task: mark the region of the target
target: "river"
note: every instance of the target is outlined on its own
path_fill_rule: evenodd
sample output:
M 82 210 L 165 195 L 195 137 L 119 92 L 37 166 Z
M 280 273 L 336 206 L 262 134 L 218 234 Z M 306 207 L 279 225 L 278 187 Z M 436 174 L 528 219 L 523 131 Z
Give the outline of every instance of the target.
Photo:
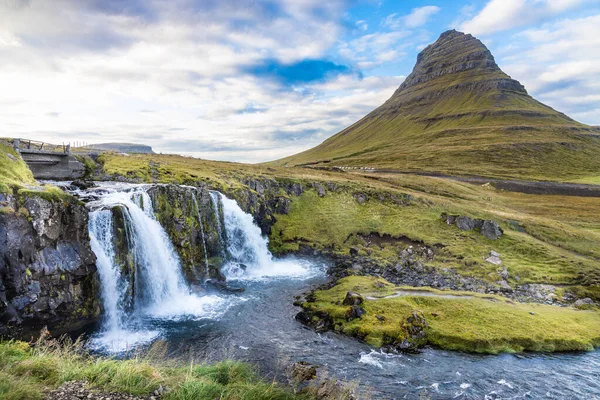
M 260 236 L 260 231 L 234 201 L 221 196 L 228 250 L 232 262 L 223 268 L 231 285 L 245 287 L 242 293 L 210 293 L 201 297 L 188 288 L 174 265 L 176 255 L 149 211 L 148 198 L 132 201 L 144 191 L 138 188 L 138 195 L 124 196 L 120 188 L 104 195 L 91 215 L 90 230 L 94 250 L 99 258 L 105 307 L 109 314 L 101 327 L 91 333 L 91 347 L 98 352 L 119 354 L 160 341 L 165 344 L 168 356 L 199 362 L 231 358 L 256 363 L 267 377 L 281 377 L 286 365 L 300 360 L 319 365 L 320 375 L 358 383 L 361 397 L 377 399 L 429 398 L 436 399 L 502 399 L 573 398 L 600 399 L 600 351 L 586 353 L 475 355 L 427 348 L 417 354 L 385 354 L 357 340 L 332 333 L 318 334 L 293 319 L 299 309 L 292 304 L 295 297 L 326 281 L 327 260 L 304 258 L 274 259 L 268 251 L 266 239 Z M 138 258 L 154 281 L 144 286 L 146 292 L 143 310 L 126 311 L 114 301 L 125 296 L 110 260 L 114 251 L 106 240 L 107 206 L 123 204 L 129 208 L 131 228 L 138 246 Z M 248 266 L 245 270 L 235 267 L 242 261 Z M 159 275 L 156 268 L 168 270 Z

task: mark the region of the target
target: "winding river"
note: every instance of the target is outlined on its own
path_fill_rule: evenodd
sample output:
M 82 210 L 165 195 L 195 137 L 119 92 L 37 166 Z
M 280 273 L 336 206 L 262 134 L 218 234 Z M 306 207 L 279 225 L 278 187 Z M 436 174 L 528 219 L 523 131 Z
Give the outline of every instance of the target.
M 359 392 L 368 398 L 381 399 L 425 398 L 442 399 L 504 399 L 571 398 L 600 399 L 600 352 L 551 354 L 532 354 L 487 356 L 427 349 L 417 354 L 384 354 L 356 340 L 333 333 L 318 334 L 293 319 L 299 309 L 292 305 L 294 297 L 327 280 L 326 274 L 327 262 L 319 259 L 294 258 L 274 259 L 268 251 L 266 241 L 252 221 L 252 217 L 242 212 L 234 201 L 221 196 L 228 247 L 233 262 L 224 268 L 230 284 L 246 288 L 242 293 L 212 293 L 204 296 L 194 295 L 185 284 L 176 270 L 170 268 L 163 286 L 154 281 L 152 288 L 156 293 L 146 296 L 145 311 L 127 315 L 113 299 L 123 297 L 111 260 L 113 251 L 103 235 L 107 230 L 106 206 L 125 203 L 129 209 L 133 233 L 139 227 L 139 235 L 134 238 L 140 247 L 138 257 L 149 274 L 163 265 L 151 264 L 159 255 L 161 262 L 177 262 L 172 247 L 165 241 L 159 225 L 153 218 L 142 190 L 127 196 L 114 189 L 100 200 L 99 206 L 91 214 L 90 230 L 103 281 L 105 308 L 114 314 L 106 317 L 104 324 L 91 334 L 91 345 L 97 352 L 118 353 L 148 345 L 159 340 L 165 342 L 168 356 L 199 361 L 214 361 L 230 358 L 256 363 L 267 377 L 281 377 L 285 366 L 292 362 L 305 361 L 318 365 L 321 375 L 359 383 Z M 235 267 L 239 261 L 247 265 L 245 270 Z M 154 238 L 146 237 L 143 230 L 154 232 Z

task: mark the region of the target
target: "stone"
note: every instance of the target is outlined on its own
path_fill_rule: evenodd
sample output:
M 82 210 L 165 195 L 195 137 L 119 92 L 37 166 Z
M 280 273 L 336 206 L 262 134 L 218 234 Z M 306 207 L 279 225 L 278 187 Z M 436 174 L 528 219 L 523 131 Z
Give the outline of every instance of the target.
M 332 182 L 328 182 L 326 185 L 328 190 L 332 192 L 336 192 L 338 190 L 338 186 L 337 184 Z
M 448 215 L 446 219 L 447 224 L 449 225 L 453 225 L 456 221 L 459 216 L 457 215 Z
M 342 304 L 347 306 L 351 306 L 358 305 L 362 304 L 364 300 L 362 296 L 360 294 L 353 292 L 347 292 Z
M 37 336 L 40 326 L 47 325 L 52 332 L 58 334 L 83 327 L 96 321 L 100 314 L 99 281 L 95 264 L 96 260 L 89 243 L 88 220 L 86 207 L 75 201 L 45 199 L 32 194 L 15 199 L 7 199 L 19 209 L 26 209 L 28 213 L 0 213 L 0 322 L 0 336 L 25 337 Z
M 316 182 L 312 184 L 312 187 L 315 188 L 319 197 L 323 197 L 326 195 L 326 191 L 324 186 L 321 184 Z
M 502 260 L 499 257 L 495 256 L 491 256 L 484 260 L 487 262 L 496 265 L 500 265 L 502 264 Z
M 503 230 L 502 229 L 495 221 L 489 220 L 484 220 L 480 233 L 489 239 L 494 240 L 500 239 L 498 238 L 503 234 Z
M 13 156 L 13 155 L 9 153 L 5 153 L 6 155 L 11 161 L 16 162 L 17 162 L 17 158 Z
M 303 194 L 304 192 L 304 188 L 301 184 L 297 183 L 293 183 L 290 188 L 290 192 L 295 196 L 299 196 Z
M 366 314 L 366 311 L 359 306 L 357 305 L 352 305 L 346 316 L 347 320 L 351 320 L 355 319 L 360 318 L 365 314 Z
M 357 247 L 351 247 L 349 251 L 351 256 L 356 257 L 354 256 L 358 256 L 359 252 L 359 248 Z
M 71 185 L 72 186 L 79 189 L 84 190 L 86 190 L 92 188 L 97 187 L 96 183 L 92 181 L 87 181 L 78 179 L 72 182 Z
M 574 307 L 578 308 L 590 305 L 594 305 L 594 303 L 592 299 L 590 298 L 583 298 L 585 299 L 580 299 L 574 302 Z
M 218 282 L 224 282 L 227 280 L 226 279 L 225 275 L 221 272 L 219 268 L 213 265 L 209 264 L 208 269 L 208 278 Z
M 288 376 L 292 382 L 298 384 L 307 381 L 315 379 L 317 375 L 317 366 L 304 361 L 300 361 L 291 365 L 288 370 Z
M 504 292 L 511 293 L 514 291 L 512 287 L 510 286 L 506 280 L 500 280 L 502 281 L 498 281 L 497 283 L 500 289 L 500 291 Z
M 427 322 L 422 312 L 415 309 L 407 319 L 401 323 L 401 328 L 405 335 L 404 339 L 395 345 L 396 349 L 407 351 L 413 351 L 423 346 L 426 342 L 426 329 L 428 326 Z
M 367 200 L 368 202 L 368 195 L 363 193 L 355 193 L 354 196 L 355 200 L 360 204 L 364 204 Z
M 321 385 L 317 391 L 317 396 L 315 397 L 319 400 L 336 400 L 341 399 L 350 400 L 354 400 L 356 399 L 350 386 L 342 381 L 334 380 L 325 380 Z
M 460 216 L 456 219 L 455 223 L 458 228 L 462 230 L 468 231 L 473 230 L 475 226 L 475 222 L 472 218 L 465 216 Z
M 276 213 L 285 215 L 289 214 L 291 204 L 291 200 L 287 197 L 279 196 L 275 201 L 274 210 Z
M 489 255 L 492 257 L 498 257 L 498 259 L 501 255 L 497 252 L 492 250 L 493 251 L 490 251 Z

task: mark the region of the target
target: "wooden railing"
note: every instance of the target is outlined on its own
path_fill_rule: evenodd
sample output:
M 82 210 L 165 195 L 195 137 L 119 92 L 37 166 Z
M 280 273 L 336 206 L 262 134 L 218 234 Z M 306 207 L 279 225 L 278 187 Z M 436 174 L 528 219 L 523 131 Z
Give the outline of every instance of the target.
M 56 145 L 39 141 L 29 140 L 31 139 L 13 138 L 13 145 L 14 149 L 21 152 L 42 153 L 70 154 L 70 144 Z

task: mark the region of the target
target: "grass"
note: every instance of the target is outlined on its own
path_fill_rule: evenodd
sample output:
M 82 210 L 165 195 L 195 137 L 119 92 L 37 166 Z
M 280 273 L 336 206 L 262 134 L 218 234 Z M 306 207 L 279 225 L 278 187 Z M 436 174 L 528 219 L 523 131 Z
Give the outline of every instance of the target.
M 457 298 L 430 297 L 417 294 L 390 298 L 383 297 L 405 288 L 395 287 L 381 278 L 352 276 L 341 280 L 332 289 L 315 292 L 316 299 L 315 303 L 303 303 L 306 310 L 324 312 L 332 317 L 338 331 L 362 338 L 372 346 L 381 346 L 405 339 L 405 334 L 401 327 L 403 322 L 416 310 L 423 314 L 427 322 L 426 343 L 443 349 L 482 353 L 537 351 L 543 352 L 585 350 L 592 350 L 600 346 L 600 310 L 584 310 L 536 304 L 515 303 L 501 297 L 465 292 L 439 291 L 432 289 L 423 289 L 428 293 L 436 295 L 454 294 Z M 349 290 L 378 299 L 366 301 L 361 305 L 366 312 L 360 319 L 346 320 L 350 308 L 340 304 Z
M 87 382 L 92 387 L 102 391 L 129 393 L 135 395 L 147 395 L 161 386 L 168 388 L 168 393 L 161 398 L 167 400 L 228 399 L 234 400 L 247 399 L 282 400 L 307 399 L 312 398 L 307 394 L 295 394 L 291 389 L 261 379 L 252 365 L 233 361 L 226 361 L 213 364 L 189 364 L 185 365 L 164 361 L 152 356 L 122 360 L 91 356 L 83 349 L 81 343 L 60 342 L 53 340 L 37 344 L 33 349 L 27 343 L 15 341 L 0 341 L 0 400 L 35 400 L 43 398 L 43 394 L 65 382 L 77 380 Z
M 331 249 L 335 252 L 347 254 L 351 246 L 359 247 L 362 253 L 389 260 L 392 264 L 397 259 L 399 251 L 407 246 L 406 241 L 399 240 L 397 245 L 379 246 L 362 242 L 353 238 L 357 234 L 366 235 L 370 233 L 408 239 L 414 242 L 421 242 L 438 250 L 432 265 L 442 268 L 453 267 L 465 275 L 476 276 L 492 281 L 499 280 L 498 267 L 483 261 L 492 249 L 499 252 L 512 277 L 518 276 L 521 283 L 548 283 L 574 285 L 581 283 L 581 274 L 588 275 L 600 273 L 600 265 L 594 257 L 598 255 L 595 245 L 600 239 L 593 235 L 584 236 L 585 230 L 567 225 L 552 226 L 547 220 L 531 224 L 524 214 L 492 211 L 489 205 L 479 208 L 476 201 L 452 202 L 446 198 L 428 195 L 423 198 L 416 198 L 410 205 L 400 206 L 388 201 L 383 202 L 373 197 L 363 204 L 359 204 L 350 192 L 340 192 L 320 198 L 314 191 L 308 191 L 292 203 L 289 215 L 278 216 L 271 235 L 272 246 L 277 252 L 279 245 L 288 248 L 302 244 L 311 244 L 321 249 Z M 497 220 L 505 229 L 505 235 L 495 242 L 474 231 L 470 232 L 462 231 L 453 226 L 449 226 L 440 219 L 440 213 L 447 212 Z M 506 221 L 524 220 L 523 225 L 532 233 L 520 232 Z M 567 238 L 571 233 L 571 243 L 561 242 L 563 248 L 553 244 Z M 469 196 L 469 190 L 476 190 L 471 195 L 477 196 L 476 189 L 467 188 L 461 195 Z M 590 201 L 592 207 L 595 212 L 600 206 Z M 519 206 L 527 207 L 524 201 Z M 450 191 L 452 187 L 442 189 Z
M 35 181 L 31 172 L 25 163 L 12 147 L 11 147 L 6 144 L 0 143 L 0 193 L 7 193 L 14 187 L 19 187 L 25 184 L 35 184 Z M 10 159 L 9 155 L 13 157 L 15 159 Z
M 579 123 L 535 100 L 523 90 L 499 88 L 496 81 L 511 79 L 500 70 L 485 67 L 444 74 L 399 90 L 381 106 L 357 122 L 312 149 L 268 164 L 273 165 L 287 165 L 358 166 L 396 169 L 406 171 L 442 172 L 453 175 L 474 175 L 531 180 L 571 181 L 592 179 L 597 182 L 600 166 L 598 129 Z M 473 45 L 460 48 L 461 54 L 440 52 L 428 56 L 427 66 L 438 61 L 446 66 L 465 62 L 460 57 L 485 50 L 482 46 Z M 445 59 L 435 60 L 441 53 Z

